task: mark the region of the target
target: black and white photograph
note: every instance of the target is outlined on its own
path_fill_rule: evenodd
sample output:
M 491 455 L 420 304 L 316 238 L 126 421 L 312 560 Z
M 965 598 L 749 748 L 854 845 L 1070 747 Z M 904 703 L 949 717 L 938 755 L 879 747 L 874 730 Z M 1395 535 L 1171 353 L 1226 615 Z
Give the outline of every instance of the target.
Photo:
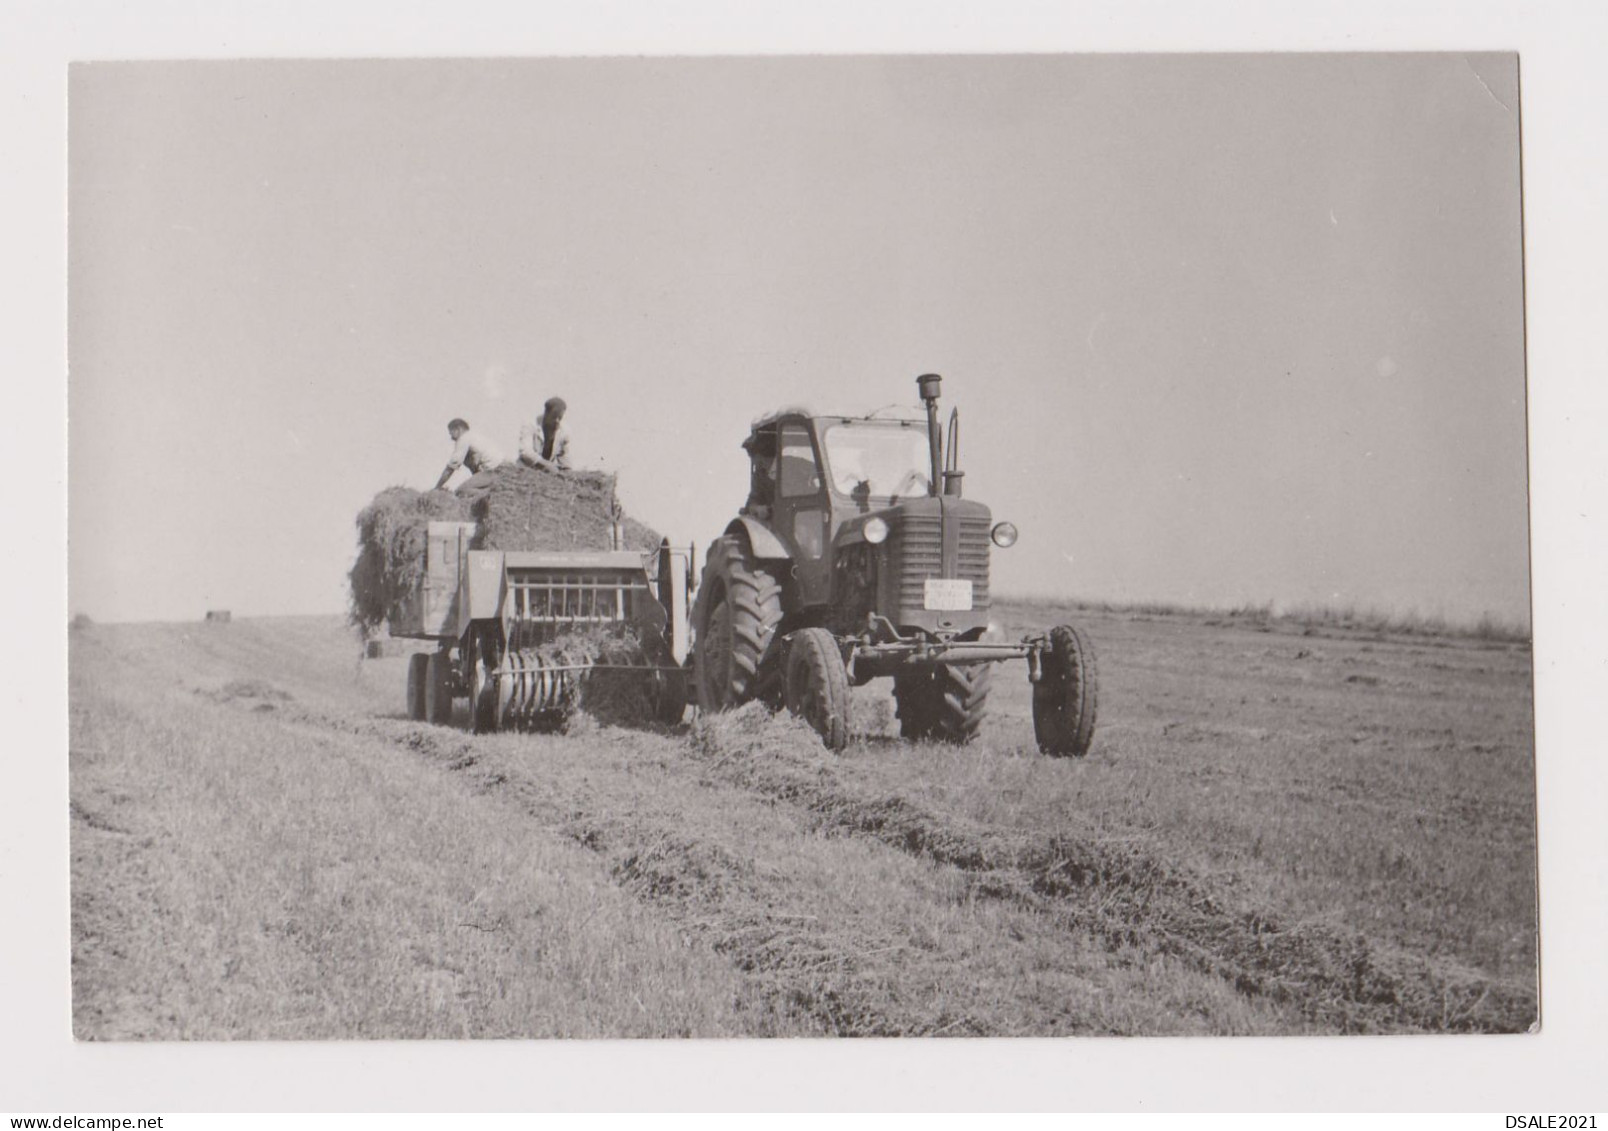
M 1570 851 L 1544 814 L 1586 748 L 1558 724 L 1561 623 L 1557 522 L 1600 523 L 1536 428 L 1570 420 L 1536 295 L 1557 306 L 1558 280 L 1532 266 L 1535 146 L 1547 201 L 1559 136 L 1526 110 L 1553 73 L 1501 36 L 1102 49 L 1098 43 L 817 46 L 642 51 L 636 39 L 409 52 L 376 35 L 373 51 L 238 45 L 152 52 L 80 49 L 61 68 L 61 452 L 60 480 L 61 605 L 40 598 L 59 648 L 60 733 L 31 743 L 59 777 L 61 861 L 48 878 L 58 1033 L 74 1057 L 291 1064 L 301 1057 L 489 1057 L 501 1063 L 633 1062 L 693 1082 L 707 1058 L 941 1057 L 955 1098 L 968 1065 L 1196 1056 L 1530 1058 L 1571 1015 L 1542 951 L 1583 938 L 1545 871 Z M 396 1075 L 397 1096 L 422 1094 L 418 1067 Z
M 1513 54 L 1402 54 L 88 63 L 70 75 L 70 542 L 74 1032 L 82 1039 L 1142 1035 L 1524 1032 L 1538 1020 L 1517 60 Z

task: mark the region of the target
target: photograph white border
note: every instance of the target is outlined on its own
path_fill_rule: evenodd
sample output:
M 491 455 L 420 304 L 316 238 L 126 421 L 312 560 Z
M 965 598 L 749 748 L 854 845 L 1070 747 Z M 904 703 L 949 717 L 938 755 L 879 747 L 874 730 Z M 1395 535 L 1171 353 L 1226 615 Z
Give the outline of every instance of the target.
M 0 781 L 0 1113 L 122 1111 L 701 1109 L 1401 1110 L 1574 1111 L 1603 1106 L 1608 1000 L 1600 957 L 1608 942 L 1605 717 L 1605 402 L 1601 342 L 1604 169 L 1600 107 L 1608 104 L 1601 4 L 1445 4 L 1382 0 L 1311 3 L 828 3 L 619 2 L 592 6 L 504 3 L 132 4 L 96 2 L 8 5 L 0 38 L 0 112 L 9 170 L 0 180 L 7 374 L 8 590 L 23 626 L 0 662 L 13 733 Z M 75 1044 L 69 1034 L 65 652 L 66 598 L 66 64 L 77 60 L 163 58 L 1217 51 L 1389 51 L 1518 50 L 1521 60 L 1543 952 L 1543 1027 L 1537 1035 L 1505 1037 L 864 1041 Z

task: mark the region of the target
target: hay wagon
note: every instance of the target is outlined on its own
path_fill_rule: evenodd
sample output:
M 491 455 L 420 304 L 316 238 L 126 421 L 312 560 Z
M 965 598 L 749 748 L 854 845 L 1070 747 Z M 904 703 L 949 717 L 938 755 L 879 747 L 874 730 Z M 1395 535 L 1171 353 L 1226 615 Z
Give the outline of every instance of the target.
M 435 649 L 410 656 L 406 702 L 411 719 L 449 722 L 457 700 L 468 700 L 470 724 L 476 732 L 537 727 L 560 721 L 584 685 L 602 675 L 639 693 L 651 717 L 668 724 L 681 720 L 687 703 L 688 611 L 691 594 L 692 550 L 663 543 L 654 551 L 622 549 L 618 523 L 610 532 L 613 549 L 602 551 L 516 551 L 472 548 L 478 524 L 473 522 L 429 521 L 422 572 L 390 605 L 386 623 L 391 637 L 435 642 Z

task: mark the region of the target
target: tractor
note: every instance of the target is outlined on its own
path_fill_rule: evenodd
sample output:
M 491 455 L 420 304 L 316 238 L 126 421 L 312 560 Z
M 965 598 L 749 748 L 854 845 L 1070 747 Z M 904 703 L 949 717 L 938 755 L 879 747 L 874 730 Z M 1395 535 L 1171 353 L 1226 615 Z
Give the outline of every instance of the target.
M 715 713 L 756 699 L 804 717 L 832 751 L 847 745 L 851 687 L 891 676 L 901 737 L 965 743 L 975 738 L 985 713 L 994 663 L 1025 658 L 1031 683 L 1035 738 L 1043 753 L 1082 757 L 1090 747 L 1098 703 L 1096 661 L 1086 635 L 1067 624 L 1009 641 L 991 620 L 989 587 L 992 547 L 1010 548 L 1019 536 L 1014 524 L 994 521 L 988 506 L 962 497 L 958 410 L 950 413 L 945 437 L 939 423 L 940 376 L 928 373 L 916 379 L 926 419 L 817 415 L 791 408 L 756 419 L 743 446 L 750 460 L 750 493 L 743 507 L 708 550 L 692 613 L 694 685 L 700 709 Z

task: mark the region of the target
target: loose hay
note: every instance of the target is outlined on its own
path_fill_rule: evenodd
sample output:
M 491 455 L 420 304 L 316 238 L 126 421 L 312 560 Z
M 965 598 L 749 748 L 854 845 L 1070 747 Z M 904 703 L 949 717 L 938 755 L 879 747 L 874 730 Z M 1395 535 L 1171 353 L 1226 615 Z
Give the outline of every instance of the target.
M 471 517 L 465 502 L 446 490 L 423 492 L 399 486 L 382 490 L 356 517 L 359 551 L 349 575 L 351 591 L 350 621 L 366 639 L 378 633 L 397 599 L 416 588 L 424 572 L 428 522 L 435 520 L 466 521 Z
M 627 668 L 644 668 L 650 662 L 636 634 L 628 628 L 613 630 L 601 629 L 568 633 L 538 647 L 535 652 L 542 660 L 557 666 L 603 665 L 593 670 L 574 673 L 571 682 L 572 691 L 552 725 L 570 730 L 584 717 L 605 724 L 640 727 L 653 722 L 652 675 L 648 670 L 621 670 Z
M 625 548 L 651 551 L 661 543 L 661 535 L 620 511 L 615 495 L 615 476 L 596 472 L 549 473 L 516 465 L 493 471 L 489 490 L 471 501 L 442 489 L 423 492 L 400 486 L 383 490 L 356 517 L 359 551 L 349 575 L 351 594 L 350 621 L 365 640 L 379 634 L 397 601 L 416 589 L 425 570 L 428 524 L 432 521 L 476 521 L 475 549 L 575 551 L 608 550 L 611 546 L 611 522 L 620 520 Z

